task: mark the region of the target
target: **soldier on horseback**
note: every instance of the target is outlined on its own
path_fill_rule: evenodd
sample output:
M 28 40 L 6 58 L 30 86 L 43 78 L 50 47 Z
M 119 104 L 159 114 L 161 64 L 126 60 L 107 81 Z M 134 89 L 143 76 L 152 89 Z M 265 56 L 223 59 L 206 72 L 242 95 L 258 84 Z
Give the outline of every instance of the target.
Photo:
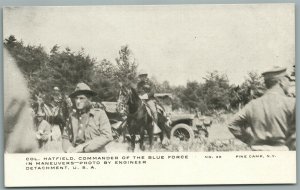
M 148 107 L 151 111 L 151 115 L 152 115 L 155 122 L 157 122 L 157 106 L 156 101 L 154 95 L 154 87 L 153 83 L 149 80 L 148 75 L 147 73 L 143 72 L 142 71 L 139 75 L 139 81 L 137 85 L 137 91 L 141 99 L 145 101 Z
M 168 124 L 168 120 L 167 116 L 163 107 L 154 96 L 155 92 L 155 87 L 148 77 L 148 74 L 145 72 L 141 72 L 139 75 L 139 80 L 137 84 L 137 92 L 139 95 L 140 99 L 142 99 L 148 108 L 149 108 L 151 116 L 153 117 L 154 125 L 154 133 L 158 133 L 162 130 L 159 129 L 167 130 L 164 128 L 166 128 Z

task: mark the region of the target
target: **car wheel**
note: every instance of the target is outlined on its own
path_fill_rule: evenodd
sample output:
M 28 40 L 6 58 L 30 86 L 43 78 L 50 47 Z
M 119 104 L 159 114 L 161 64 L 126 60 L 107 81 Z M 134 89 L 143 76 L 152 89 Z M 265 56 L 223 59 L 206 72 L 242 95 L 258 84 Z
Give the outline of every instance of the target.
M 178 124 L 174 126 L 171 131 L 171 140 L 174 140 L 179 139 L 180 141 L 191 142 L 193 141 L 195 136 L 194 137 L 194 133 L 191 127 L 185 124 Z

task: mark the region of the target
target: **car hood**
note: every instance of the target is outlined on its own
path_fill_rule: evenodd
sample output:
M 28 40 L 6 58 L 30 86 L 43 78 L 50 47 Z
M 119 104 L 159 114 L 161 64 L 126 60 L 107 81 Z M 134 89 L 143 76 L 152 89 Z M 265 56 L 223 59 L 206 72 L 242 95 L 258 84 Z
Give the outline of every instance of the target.
M 195 115 L 193 114 L 177 114 L 179 115 L 175 114 L 177 115 L 171 115 L 170 117 L 171 121 L 181 120 L 186 119 L 194 119 L 195 117 Z

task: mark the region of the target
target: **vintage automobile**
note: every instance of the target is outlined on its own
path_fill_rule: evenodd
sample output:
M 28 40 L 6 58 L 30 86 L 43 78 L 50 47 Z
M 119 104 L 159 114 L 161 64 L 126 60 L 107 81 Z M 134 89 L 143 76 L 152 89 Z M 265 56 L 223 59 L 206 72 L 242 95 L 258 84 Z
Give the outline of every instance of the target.
M 196 114 L 172 113 L 172 94 L 168 93 L 156 93 L 155 97 L 164 108 L 166 113 L 169 120 L 169 129 L 167 130 L 170 134 L 170 141 L 177 139 L 183 141 L 192 142 L 194 138 L 199 136 L 207 138 L 209 135 L 207 128 L 212 124 L 212 120 L 209 117 Z M 118 103 L 114 102 L 101 102 L 101 106 L 103 106 L 111 123 L 113 136 L 116 141 L 122 136 L 124 142 L 126 139 L 126 122 L 117 111 L 116 107 Z M 139 139 L 137 136 L 137 140 Z
M 182 141 L 192 142 L 193 141 L 195 137 L 199 137 L 199 136 L 207 138 L 209 135 L 207 128 L 212 124 L 212 120 L 208 117 L 204 116 L 200 116 L 200 117 L 194 114 L 175 114 L 170 116 L 171 123 L 170 126 L 171 127 L 170 138 L 172 140 L 176 139 L 176 138 Z
M 192 142 L 194 138 L 199 136 L 204 137 L 208 137 L 209 135 L 207 128 L 208 127 L 212 124 L 212 119 L 206 116 L 201 115 L 197 114 L 192 114 L 176 113 L 172 112 L 172 103 L 173 95 L 169 93 L 159 93 L 155 94 L 156 98 L 165 109 L 170 121 L 170 139 L 173 140 L 177 138 L 181 141 L 185 141 Z

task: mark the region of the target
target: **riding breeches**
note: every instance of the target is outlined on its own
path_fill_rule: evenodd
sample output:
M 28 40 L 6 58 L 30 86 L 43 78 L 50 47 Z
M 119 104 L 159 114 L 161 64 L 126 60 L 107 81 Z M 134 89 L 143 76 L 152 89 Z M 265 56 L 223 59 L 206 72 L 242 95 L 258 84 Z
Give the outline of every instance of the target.
M 147 103 L 152 113 L 154 121 L 157 122 L 158 118 L 157 113 L 157 109 L 155 100 L 151 99 L 147 101 Z

